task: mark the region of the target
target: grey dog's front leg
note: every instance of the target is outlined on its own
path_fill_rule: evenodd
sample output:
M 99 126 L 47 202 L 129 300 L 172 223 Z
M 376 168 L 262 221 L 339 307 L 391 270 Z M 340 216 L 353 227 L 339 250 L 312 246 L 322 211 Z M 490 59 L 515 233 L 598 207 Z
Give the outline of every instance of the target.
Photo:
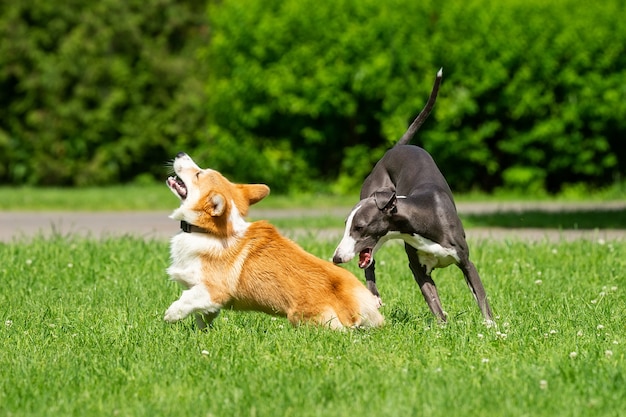
M 375 260 L 372 260 L 371 265 L 365 269 L 365 273 L 366 283 L 368 290 L 378 299 L 379 303 L 379 307 L 382 306 L 382 300 L 376 285 L 375 270 Z
M 407 244 L 405 244 L 405 251 L 409 259 L 409 265 L 416 281 L 419 286 L 424 298 L 433 314 L 442 322 L 446 322 L 447 320 L 440 301 L 436 286 L 430 275 L 426 273 L 426 268 L 420 264 L 417 252 L 414 248 Z

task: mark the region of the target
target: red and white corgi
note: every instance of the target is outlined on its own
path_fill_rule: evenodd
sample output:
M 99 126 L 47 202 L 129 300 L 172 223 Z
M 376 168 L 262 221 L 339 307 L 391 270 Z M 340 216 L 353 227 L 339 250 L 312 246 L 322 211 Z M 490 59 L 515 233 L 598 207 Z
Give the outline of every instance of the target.
M 262 184 L 233 184 L 217 171 L 199 168 L 187 154 L 181 152 L 176 156 L 173 166 L 176 176 L 168 178 L 167 185 L 182 202 L 170 217 L 181 222 L 181 231 L 171 239 L 171 265 L 167 271 L 171 278 L 185 287 L 181 297 L 167 309 L 164 319 L 168 322 L 176 322 L 193 313 L 200 328 L 210 325 L 222 308 L 262 311 L 269 314 L 286 316 L 292 324 L 305 322 L 328 326 L 332 328 L 379 326 L 384 322 L 378 310 L 378 301 L 353 274 L 342 268 L 309 254 L 293 242 L 282 236 L 269 222 L 259 221 L 250 223 L 245 220 L 249 206 L 259 201 L 269 194 L 269 187 Z

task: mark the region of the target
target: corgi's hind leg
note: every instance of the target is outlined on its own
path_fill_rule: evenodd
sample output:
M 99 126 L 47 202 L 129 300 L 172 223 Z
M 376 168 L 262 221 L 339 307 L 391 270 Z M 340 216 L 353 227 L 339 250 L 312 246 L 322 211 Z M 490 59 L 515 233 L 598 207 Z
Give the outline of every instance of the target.
M 358 327 L 378 327 L 384 325 L 384 319 L 379 310 L 380 304 L 380 298 L 374 296 L 368 291 L 359 289 L 355 295 L 360 307 L 360 315 Z
M 329 307 L 327 309 L 315 317 L 315 321 L 320 325 L 327 327 L 333 330 L 344 330 L 344 325 L 350 325 L 347 323 L 343 323 L 336 311 L 333 308 Z
M 344 328 L 337 315 L 333 309 L 329 307 L 324 312 L 318 312 L 308 311 L 304 313 L 297 309 L 287 312 L 287 319 L 295 326 L 303 324 L 312 324 L 330 328 L 330 329 L 337 330 Z
M 170 323 L 176 322 L 185 318 L 192 313 L 200 313 L 204 315 L 209 315 L 213 314 L 217 315 L 218 314 L 222 306 L 213 302 L 209 293 L 203 285 L 197 285 L 183 291 L 181 297 L 171 305 L 165 313 L 164 320 Z
M 195 316 L 195 321 L 198 328 L 198 329 L 203 330 L 211 326 L 214 319 L 219 315 L 219 311 L 211 313 L 196 313 Z

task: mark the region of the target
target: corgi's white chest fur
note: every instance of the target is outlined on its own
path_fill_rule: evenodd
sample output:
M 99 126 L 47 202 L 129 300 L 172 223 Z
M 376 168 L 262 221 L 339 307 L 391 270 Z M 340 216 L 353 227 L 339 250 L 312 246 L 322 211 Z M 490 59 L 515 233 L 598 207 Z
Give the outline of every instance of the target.
M 171 265 L 167 270 L 170 278 L 186 288 L 180 298 L 171 305 L 166 312 L 164 319 L 169 322 L 175 322 L 192 313 L 196 313 L 196 322 L 201 329 L 211 322 L 210 316 L 215 317 L 223 306 L 221 303 L 215 301 L 215 296 L 209 288 L 208 281 L 215 280 L 219 281 L 219 287 L 228 292 L 235 291 L 245 258 L 246 250 L 239 254 L 230 262 L 225 262 L 223 255 L 230 242 L 207 234 L 181 232 L 172 238 L 170 247 Z
M 196 233 L 179 233 L 172 238 L 170 244 L 170 255 L 172 264 L 167 271 L 171 278 L 185 287 L 190 288 L 201 283 L 203 274 L 207 272 L 202 263 L 202 259 L 218 258 L 222 257 L 227 248 L 235 244 L 238 236 L 243 236 L 250 225 L 239 213 L 232 202 L 233 209 L 229 217 L 229 221 L 235 233 L 232 238 L 219 238 L 210 234 Z M 230 283 L 234 284 L 241 270 L 245 254 L 240 254 L 232 264 L 227 276 L 223 277 Z M 179 213 L 175 211 L 170 217 L 176 219 Z
M 187 288 L 202 284 L 203 279 L 207 279 L 207 276 L 214 275 L 214 279 L 219 280 L 232 290 L 237 284 L 238 279 L 248 252 L 245 248 L 238 254 L 225 260 L 225 253 L 229 247 L 236 243 L 235 239 L 220 239 L 210 235 L 194 233 L 179 233 L 171 239 L 170 251 L 172 264 L 167 271 L 172 279 Z
M 167 271 L 172 280 L 176 281 L 186 288 L 190 288 L 201 283 L 202 279 L 202 262 L 201 255 L 204 253 L 218 252 L 223 249 L 223 241 L 212 236 L 180 232 L 171 239 L 170 249 L 171 265 Z

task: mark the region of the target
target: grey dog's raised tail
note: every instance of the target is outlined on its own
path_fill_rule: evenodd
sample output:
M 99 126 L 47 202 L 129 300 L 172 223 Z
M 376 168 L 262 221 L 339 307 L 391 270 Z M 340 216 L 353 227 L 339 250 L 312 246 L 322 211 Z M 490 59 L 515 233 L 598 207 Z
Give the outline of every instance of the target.
M 414 120 L 401 138 L 396 145 L 404 145 L 408 144 L 424 122 L 428 117 L 435 103 L 442 78 L 443 68 L 441 68 L 438 72 L 430 95 L 426 104 L 422 110 Z

